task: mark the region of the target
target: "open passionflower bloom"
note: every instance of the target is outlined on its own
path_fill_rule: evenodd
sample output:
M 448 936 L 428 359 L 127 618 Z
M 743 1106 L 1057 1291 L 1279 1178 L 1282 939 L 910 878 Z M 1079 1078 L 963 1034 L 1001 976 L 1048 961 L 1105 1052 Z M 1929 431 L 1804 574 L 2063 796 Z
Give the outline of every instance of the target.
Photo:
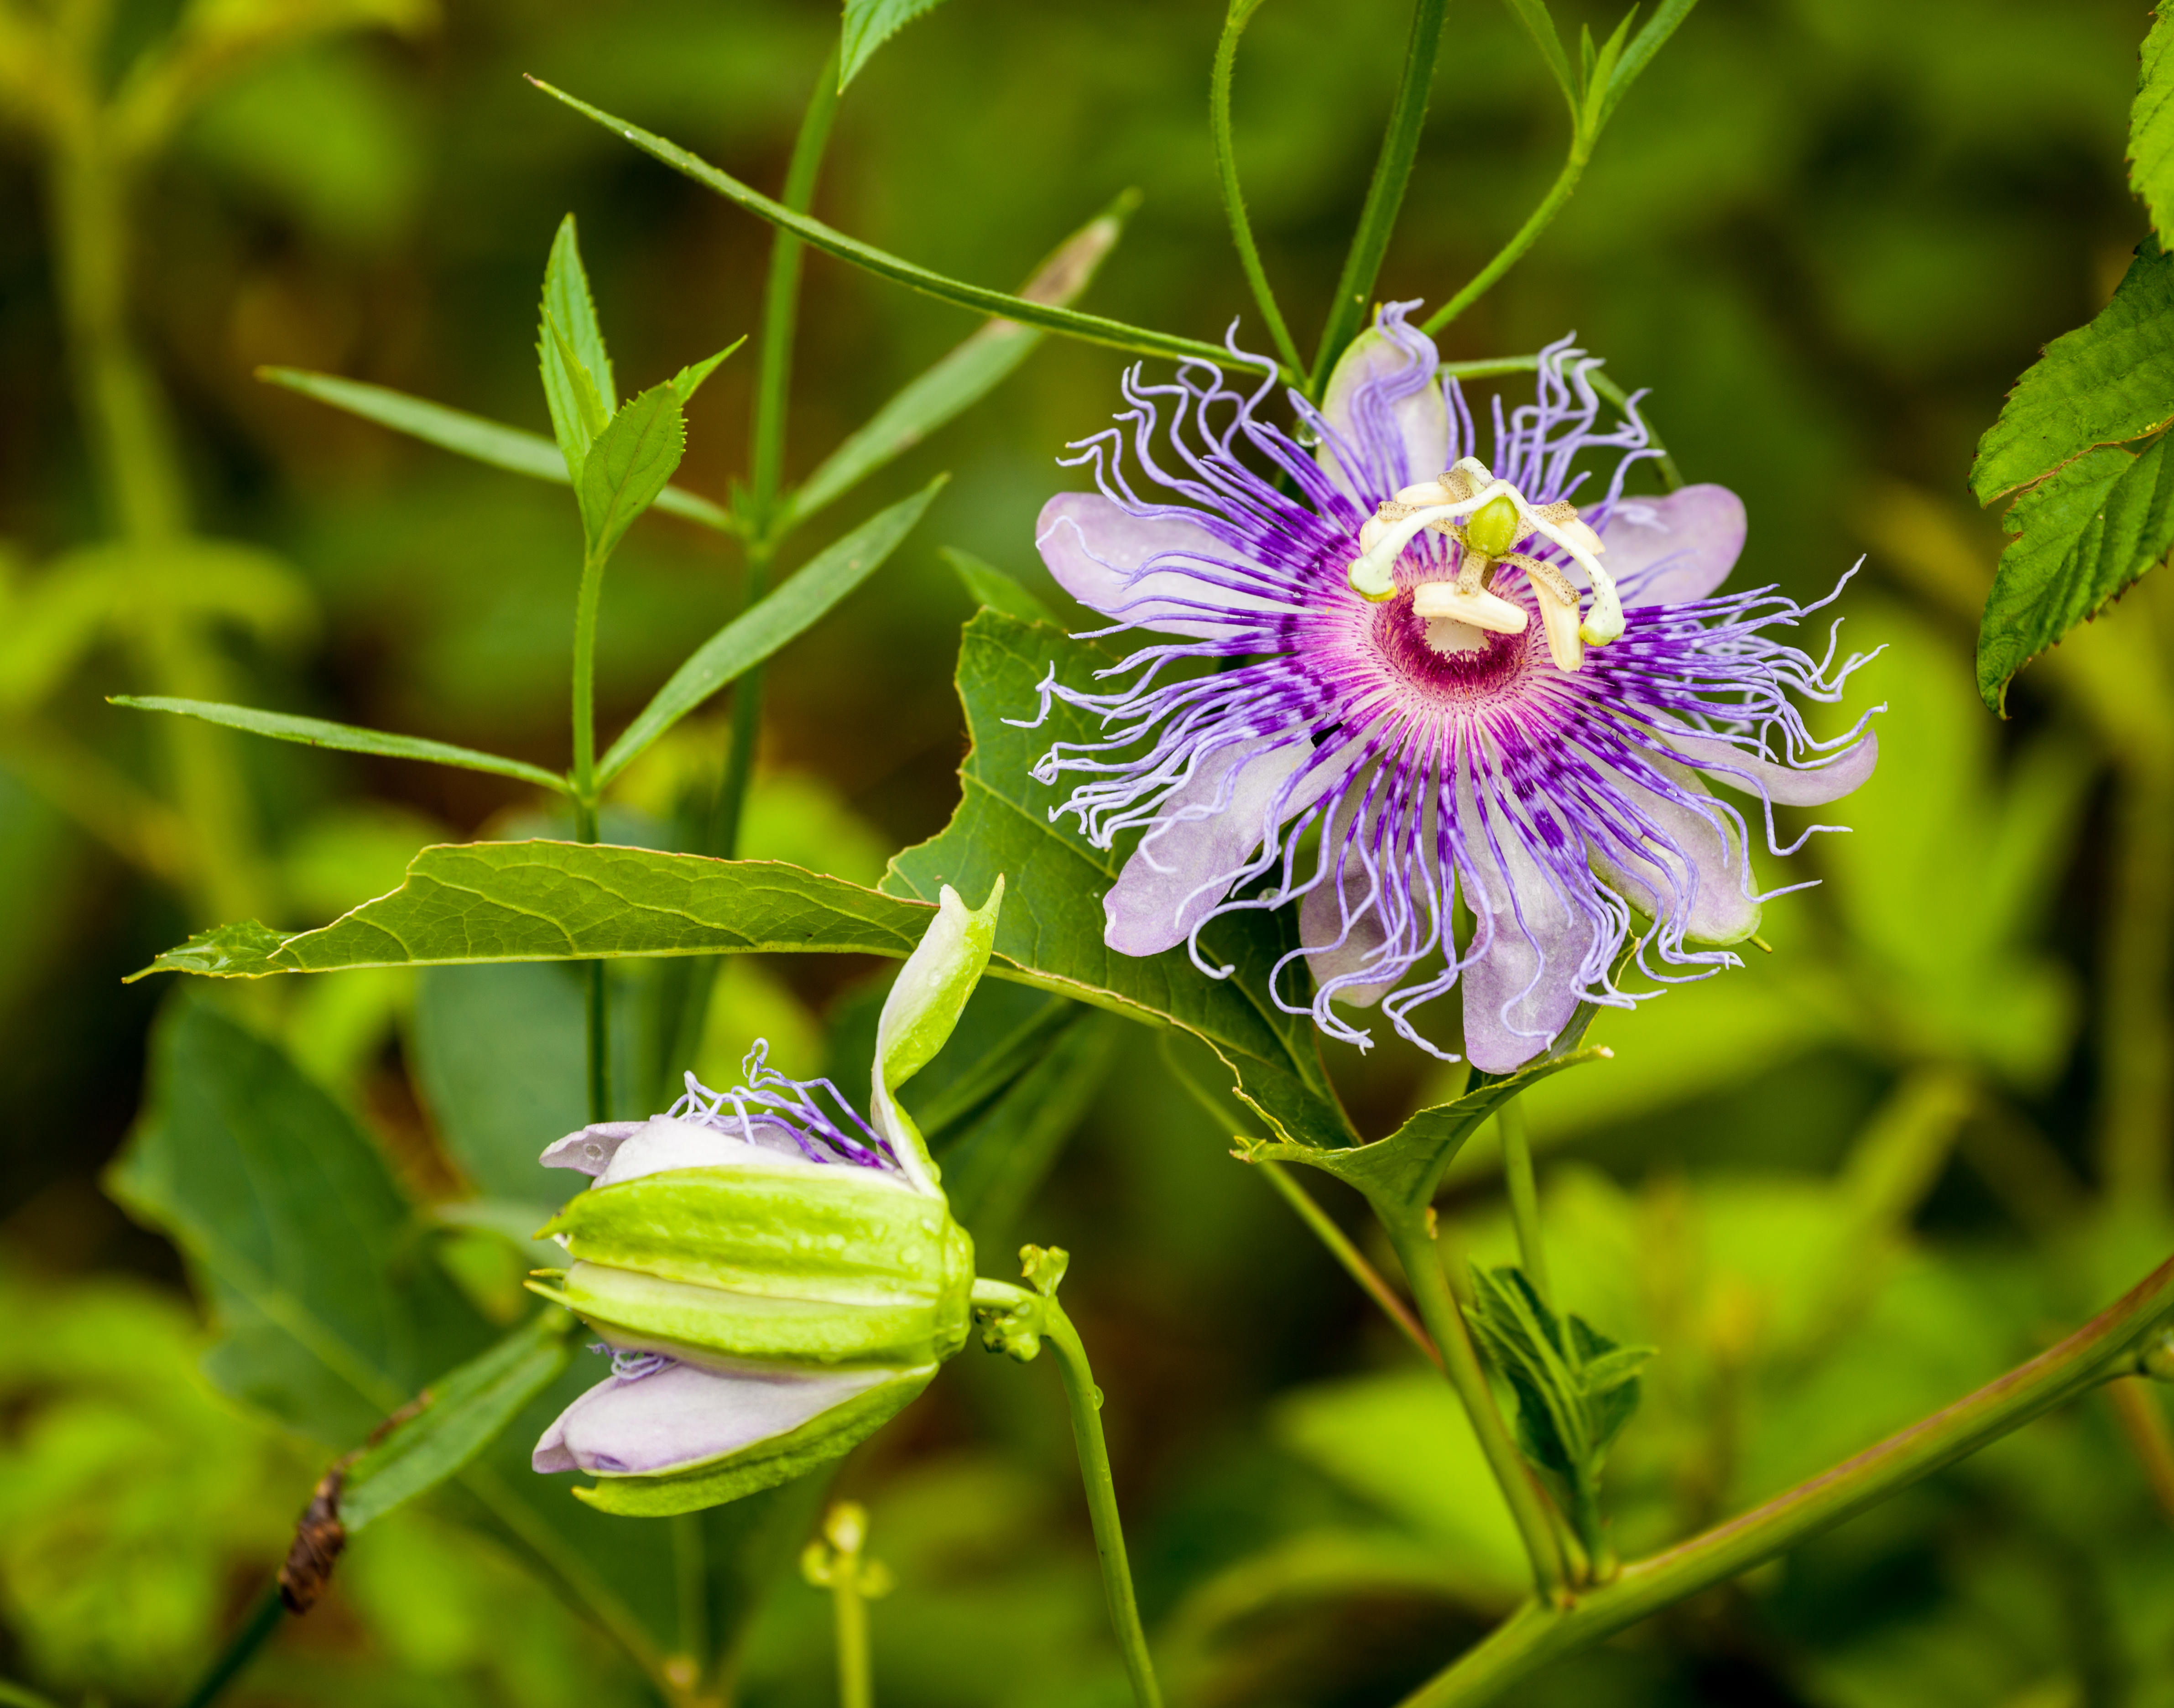
M 1771 589 L 1719 594 L 1745 538 L 1743 505 L 1723 488 L 1691 485 L 1659 499 L 1625 496 L 1625 476 L 1652 451 L 1634 404 L 1606 431 L 1587 358 L 1564 340 L 1539 358 L 1536 402 L 1506 413 L 1497 400 L 1484 462 L 1469 408 L 1428 340 L 1391 304 L 1337 365 L 1320 408 L 1291 396 L 1309 451 L 1260 417 L 1274 373 L 1247 394 L 1203 363 L 1158 386 L 1128 375 L 1121 424 L 1075 446 L 1101 490 L 1059 495 L 1043 509 L 1037 543 L 1058 581 L 1118 626 L 1161 635 L 1108 673 L 1130 681 L 1109 693 L 1052 679 L 1043 692 L 1101 717 L 1107 740 L 1054 746 L 1036 768 L 1041 781 L 1082 777 L 1063 803 L 1097 846 L 1143 832 L 1105 902 L 1110 947 L 1140 956 L 1186 944 L 1208 972 L 1199 933 L 1219 914 L 1300 903 L 1300 947 L 1277 965 L 1276 1001 L 1342 1040 L 1371 1041 L 1338 1008 L 1378 1005 L 1401 1035 L 1447 1060 L 1457 1055 L 1417 1029 L 1412 1011 L 1463 984 L 1463 1052 L 1478 1068 L 1506 1073 L 1544 1049 L 1582 1001 L 1627 1005 L 1612 971 L 1635 929 L 1641 970 L 1663 983 L 1731 966 L 1760 919 L 1743 811 L 1707 783 L 1752 797 L 1777 855 L 1772 807 L 1831 802 L 1870 776 L 1877 743 L 1863 725 L 1831 743 L 1813 740 L 1795 700 L 1834 700 L 1861 658 L 1816 660 L 1777 638 L 1809 613 Z M 1168 499 L 1141 497 L 1124 467 L 1131 455 Z
M 909 1403 L 966 1339 L 973 1275 L 971 1241 L 950 1213 L 922 1138 L 893 1094 L 942 1046 L 987 964 L 1002 895 L 1001 878 L 983 909 L 972 911 L 946 886 L 934 921 L 895 982 L 879 1022 L 869 1117 L 864 1121 L 829 1080 L 796 1081 L 768 1067 L 761 1044 L 747 1058 L 745 1085 L 713 1094 L 687 1075 L 687 1094 L 668 1112 L 642 1122 L 593 1123 L 549 1147 L 541 1160 L 592 1176 L 593 1182 L 545 1229 L 566 1247 L 572 1265 L 529 1284 L 596 1327 L 614 1354 L 613 1374 L 574 1402 L 546 1431 L 532 1456 L 538 1472 L 586 1470 L 600 1480 L 577 1494 L 607 1511 L 653 1515 L 700 1510 L 783 1481 L 848 1450 Z

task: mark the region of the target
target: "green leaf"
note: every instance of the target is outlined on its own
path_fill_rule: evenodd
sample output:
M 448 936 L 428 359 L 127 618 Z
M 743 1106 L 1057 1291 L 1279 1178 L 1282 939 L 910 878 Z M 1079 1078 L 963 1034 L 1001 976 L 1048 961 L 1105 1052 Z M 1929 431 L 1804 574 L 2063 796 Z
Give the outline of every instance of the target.
M 538 350 L 545 392 L 556 437 L 570 475 L 577 480 L 590 442 L 618 406 L 615 383 L 579 252 L 574 215 L 568 214 L 558 230 L 548 260 L 540 313 Z
M 668 382 L 643 391 L 618 411 L 595 436 L 588 447 L 576 488 L 590 557 L 599 562 L 608 558 L 627 531 L 663 489 L 685 453 L 684 416 L 675 383 Z
M 1387 1138 L 1352 1149 L 1324 1149 L 1317 1145 L 1239 1138 L 1238 1155 L 1245 1161 L 1298 1162 L 1331 1174 L 1358 1190 L 1386 1214 L 1409 1215 L 1431 1202 L 1444 1172 L 1474 1132 L 1501 1106 L 1536 1081 L 1584 1062 L 1611 1058 L 1613 1052 L 1607 1046 L 1577 1047 L 1595 1010 L 1583 1003 L 1548 1053 L 1511 1075 L 1488 1080 L 1449 1103 L 1421 1110 Z
M 434 1376 L 473 1354 L 489 1340 L 486 1327 L 412 1236 L 410 1211 L 371 1141 L 354 1120 L 278 1049 L 202 1000 L 184 997 L 165 1016 L 154 1041 L 146 1116 L 106 1178 L 107 1189 L 139 1219 L 170 1236 L 185 1253 L 219 1333 L 205 1368 L 219 1387 L 261 1407 L 300 1432 L 338 1447 L 354 1444 Z
M 745 343 L 746 338 L 745 335 L 706 360 L 682 368 L 668 382 L 684 408 L 710 376 L 721 364 Z
M 983 606 L 1025 622 L 1059 625 L 1057 618 L 1042 601 L 1010 576 L 976 556 L 954 548 L 944 547 L 938 552 L 959 576 L 970 597 Z
M 1658 52 L 1688 15 L 1697 0 L 1663 0 L 1654 14 L 1609 65 L 1603 51 L 1604 74 L 1600 82 L 1604 93 L 1599 102 L 1589 133 L 1595 136 L 1606 126 L 1620 100 Z M 1611 39 L 1612 46 L 1636 16 L 1635 6 Z
M 598 767 L 599 787 L 608 784 L 656 739 L 702 702 L 806 630 L 881 565 L 907 535 L 949 477 L 941 475 L 915 495 L 893 505 L 821 552 L 791 578 L 713 635 L 684 663 L 607 752 Z
M 429 968 L 418 976 L 407 1050 L 423 1100 L 444 1146 L 468 1181 L 490 1200 L 554 1208 L 565 1196 L 571 1181 L 564 1171 L 544 1169 L 537 1159 L 545 1145 L 586 1124 L 585 1000 L 581 985 L 563 967 L 546 964 Z M 549 1217 L 549 1210 L 517 1227 L 517 1237 L 526 1240 Z
M 576 1320 L 548 1306 L 486 1351 L 431 1384 L 423 1409 L 399 1424 L 369 1447 L 347 1471 L 339 1503 L 340 1520 L 349 1535 L 458 1473 L 475 1459 L 567 1365 L 572 1353 L 567 1338 Z
M 181 945 L 161 954 L 151 965 L 123 980 L 132 983 L 157 971 L 174 971 L 216 977 L 259 977 L 288 970 L 270 962 L 269 956 L 288 940 L 288 936 L 253 920 L 219 926 L 192 936 Z
M 256 376 L 437 446 L 506 470 L 564 485 L 571 481 L 565 457 L 554 442 L 542 436 L 377 385 L 292 368 L 260 367 Z M 723 507 L 679 487 L 667 486 L 656 500 L 656 508 L 722 532 L 739 532 L 738 524 Z M 683 370 L 675 384 L 693 370 Z
M 879 46 L 906 23 L 934 9 L 942 0 L 845 0 L 841 35 L 839 88 L 841 93 Z
M 1579 85 L 1554 21 L 1544 0 L 1506 0 L 1506 3 L 1531 38 L 1569 105 L 1573 122 L 1579 118 Z
M 2164 243 L 2170 233 L 2169 219 L 2174 219 L 2174 9 L 2163 3 L 2155 9 L 2154 21 L 2143 45 L 2139 85 L 2130 112 L 2128 149 L 2130 187 L 2146 206 L 2154 228 Z
M 847 438 L 789 498 L 789 514 L 794 524 L 811 516 L 976 403 L 1008 376 L 1041 341 L 1045 332 L 1013 320 L 991 320 L 886 403 L 867 424 Z M 1118 238 L 1138 196 L 1130 192 L 1059 246 L 1021 289 L 1020 298 L 1031 302 L 1066 305 L 1080 295 Z
M 2099 446 L 2019 495 L 2002 522 L 2013 538 L 2004 550 L 1982 619 L 1977 662 L 1978 686 L 1987 706 L 2004 716 L 2005 693 L 2016 673 L 2077 624 L 2097 615 L 2174 549 L 2174 459 L 2168 457 L 2168 437 L 2161 435 L 2138 454 L 2119 446 Z
M 508 776 L 563 793 L 569 788 L 564 777 L 524 762 L 424 738 L 396 735 L 322 720 L 224 704 L 160 696 L 109 695 L 107 704 L 184 716 L 261 736 L 311 746 L 379 756 L 428 762 Z
M 1031 970 L 1050 989 L 1192 1031 L 1211 1045 L 1239 1078 L 1239 1094 L 1289 1138 L 1333 1146 L 1355 1138 L 1322 1069 L 1310 1016 L 1284 1013 L 1268 994 L 1268 970 L 1285 949 L 1289 919 L 1257 913 L 1218 922 L 1204 936 L 1207 953 L 1234 965 L 1233 975 L 1219 981 L 1202 976 L 1183 948 L 1147 959 L 1121 955 L 1106 947 L 1101 897 L 1121 868 L 1122 855 L 1090 846 L 1070 820 L 1053 824 L 1048 814 L 1058 795 L 1031 779 L 1033 762 L 1055 742 L 1097 739 L 1097 727 L 1090 715 L 1055 701 L 1046 721 L 1026 729 L 1010 721 L 1034 716 L 1040 684 L 1053 668 L 1061 680 L 1084 684 L 1113 656 L 1049 628 L 984 609 L 965 628 L 957 678 L 972 745 L 961 770 L 962 803 L 944 832 L 897 857 L 882 884 L 890 893 L 932 899 L 945 882 L 968 895 L 984 895 L 1001 871 L 1012 888 L 995 941 L 998 961 Z
M 1204 359 L 1227 366 L 1230 353 L 1220 346 L 1025 299 L 945 277 L 846 235 L 810 217 L 794 212 L 671 143 L 532 77 L 538 89 L 757 217 L 798 236 L 812 246 L 891 281 L 976 312 L 1000 316 L 1108 347 L 1182 360 Z M 1295 383 L 1302 377 L 1285 371 L 1285 377 Z
M 1052 1037 L 1045 1030 L 1021 1072 L 986 1109 L 934 1149 L 952 1210 L 970 1232 L 977 1251 L 997 1255 L 1014 1248 L 1016 1225 L 1086 1113 L 1106 1075 L 1120 1038 L 1120 1024 L 1114 1016 L 1060 1001 L 1052 1005 L 1063 1023 Z
M 1511 1266 L 1486 1270 L 1474 1265 L 1470 1320 L 1475 1333 L 1518 1397 L 1521 1444 L 1536 1463 L 1588 1486 L 1598 1476 L 1608 1448 L 1636 1410 L 1639 1397 L 1639 1373 L 1655 1354 L 1652 1347 L 1622 1348 L 1577 1316 L 1560 1319 L 1520 1269 Z
M 2174 261 L 2149 239 L 2140 245 L 2112 301 L 2087 326 L 2055 338 L 2009 392 L 1997 422 L 1982 438 L 1971 474 L 1971 487 L 1982 505 L 2038 481 L 2102 446 L 2125 444 L 2163 430 L 2174 419 Z

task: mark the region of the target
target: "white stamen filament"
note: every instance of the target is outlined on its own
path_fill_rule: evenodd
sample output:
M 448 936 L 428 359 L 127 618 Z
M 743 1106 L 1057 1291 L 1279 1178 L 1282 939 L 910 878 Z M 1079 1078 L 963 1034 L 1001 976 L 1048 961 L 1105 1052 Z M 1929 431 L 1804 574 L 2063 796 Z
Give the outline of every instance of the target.
M 1544 515 L 1506 481 L 1496 479 L 1479 459 L 1467 457 L 1436 480 L 1404 488 L 1360 530 L 1360 554 L 1348 565 L 1349 585 L 1371 602 L 1382 603 L 1396 594 L 1395 563 L 1418 534 L 1430 527 L 1467 517 L 1501 496 L 1515 504 L 1523 532 L 1538 534 L 1565 552 L 1586 572 L 1593 588 L 1591 609 L 1576 625 L 1576 637 L 1591 645 L 1606 645 L 1623 634 L 1624 620 L 1614 583 L 1598 559 L 1605 545 L 1588 525 L 1574 517 L 1559 522 Z M 1524 626 L 1521 609 L 1516 630 L 1501 627 L 1501 619 L 1485 622 L 1466 608 L 1441 608 L 1419 614 L 1451 616 L 1497 632 L 1515 633 Z M 1489 600 L 1512 611 L 1518 608 L 1480 589 L 1468 587 L 1456 595 L 1461 601 Z M 1576 663 L 1565 665 L 1550 639 L 1550 651 L 1561 668 L 1576 669 Z M 1578 608 L 1576 591 L 1570 588 L 1571 610 Z M 1541 598 L 1544 617 L 1549 613 L 1549 600 Z

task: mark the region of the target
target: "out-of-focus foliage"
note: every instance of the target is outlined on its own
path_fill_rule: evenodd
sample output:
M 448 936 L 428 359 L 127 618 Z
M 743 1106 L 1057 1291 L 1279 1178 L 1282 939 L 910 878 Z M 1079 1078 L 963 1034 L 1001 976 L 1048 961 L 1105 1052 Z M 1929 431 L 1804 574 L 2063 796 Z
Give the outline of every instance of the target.
M 346 375 L 549 433 L 533 367 L 535 286 L 560 217 L 577 214 L 597 309 L 630 376 L 670 374 L 756 327 L 763 227 L 536 95 L 530 70 L 775 189 L 836 8 L 781 0 L 191 8 L 142 78 L 127 72 L 178 9 L 118 3 L 97 72 L 138 161 L 128 316 L 181 448 L 175 481 L 198 533 L 136 543 L 112 512 L 88 438 L 81 329 L 52 217 L 53 37 L 74 8 L 0 6 L 0 1677 L 162 1704 L 241 1619 L 330 1451 L 492 1343 L 522 1310 L 527 1236 L 566 1192 L 541 1145 L 585 1120 L 581 988 L 545 965 L 343 973 L 183 997 L 117 981 L 192 930 L 258 915 L 284 932 L 326 924 L 399 881 L 425 842 L 569 833 L 516 779 L 252 742 L 107 706 L 116 691 L 267 707 L 567 765 L 565 659 L 581 540 L 565 492 L 457 459 L 259 382 L 259 364 Z M 1623 1343 L 1654 1343 L 1641 1405 L 1610 1451 L 1614 1541 L 1626 1555 L 1763 1498 L 2045 1344 L 2163 1255 L 2169 856 L 2165 591 L 2144 582 L 1985 716 L 1973 695 L 1971 631 L 2003 540 L 1966 486 L 1973 446 L 2041 345 L 2104 311 L 2147 230 L 2123 177 L 2138 9 L 2111 0 L 1784 0 L 1701 7 L 1612 117 L 1576 197 L 1541 246 L 1456 323 L 1452 358 L 1528 351 L 1571 327 L 1648 405 L 1679 463 L 1737 488 L 1753 520 L 1741 576 L 1809 597 L 1867 558 L 1838 612 L 1886 654 L 1857 681 L 1888 707 L 1874 782 L 1831 816 L 1856 827 L 1762 869 L 1826 885 L 1767 908 L 1769 957 L 1593 1024 L 1614 1059 L 1561 1073 L 1529 1092 L 1560 1307 Z M 1077 1254 L 1066 1295 L 1096 1359 L 1146 1609 L 1175 1694 L 1248 1708 L 1392 1701 L 1514 1598 L 1515 1535 L 1443 1387 L 1228 1149 L 1142 1029 L 1019 987 L 988 985 L 906 1099 L 995 1272 L 1021 1237 Z M 2147 1452 L 2158 1396 L 2093 1397 L 1695 1606 L 1524 1687 L 1528 1707 L 1791 1702 L 1808 1708 L 2158 1708 L 2174 1679 L 2174 1530 L 2153 1501 Z M 852 76 L 814 210 L 896 253 L 993 285 L 1135 185 L 1144 193 L 1083 306 L 1195 337 L 1265 343 L 1228 255 L 1205 129 L 1206 71 L 1220 10 L 1128 3 L 1091 9 L 955 1 L 855 9 L 876 41 Z M 1052 338 L 974 410 L 903 451 L 796 541 L 779 567 L 952 474 L 918 530 L 771 663 L 758 771 L 741 850 L 868 885 L 950 819 L 967 731 L 952 680 L 960 623 L 1015 634 L 1056 592 L 1031 547 L 1054 461 L 1117 408 L 1121 358 Z M 566 1538 L 611 1593 L 583 1613 L 525 1518 L 509 1525 L 468 1484 L 408 1504 L 357 1538 L 317 1612 L 289 1624 L 235 1699 L 279 1703 L 634 1704 L 640 1669 L 604 1635 L 615 1603 L 656 1651 L 716 1644 L 753 1614 L 738 1673 L 749 1705 L 831 1700 L 825 1600 L 786 1570 L 819 1494 L 704 1530 L 711 1602 L 679 1596 L 671 1548 L 580 1510 L 525 1467 L 527 1444 L 598 1361 L 578 1357 L 480 1464 Z M 1059 1406 L 1046 1370 L 965 1355 L 844 1473 L 899 1584 L 873 1611 L 879 1695 L 888 1705 L 1122 1700 Z M 331 1403 L 309 1446 L 216 1393 L 197 1371 L 236 1323 L 284 1351 L 188 1234 L 192 1195 L 240 1192 L 258 1176 L 201 1154 L 131 1198 L 160 1239 L 99 1194 L 141 1092 L 159 1004 L 262 1138 L 281 1239 L 327 1238 L 311 1219 L 368 1208 L 390 1305 L 383 1390 Z M 1340 262 L 1394 79 L 1406 11 L 1386 0 L 1286 0 L 1261 8 L 1246 35 L 1236 146 L 1268 269 L 1301 327 L 1317 323 Z M 1506 8 L 1454 7 L 1444 72 L 1381 295 L 1443 300 L 1514 230 L 1558 170 L 1560 99 Z M 655 965 L 615 968 L 622 1084 L 661 1108 L 679 1071 L 728 1084 L 758 1035 L 797 1073 L 869 1057 L 881 969 L 851 956 L 733 957 L 701 1007 L 693 1062 L 665 1060 Z M 787 479 L 806 475 L 885 401 L 976 332 L 971 318 L 810 261 Z M 605 595 L 598 689 L 608 735 L 739 610 L 738 559 L 715 528 L 638 521 Z M 611 840 L 688 846 L 682 803 L 711 786 L 723 718 L 695 711 L 619 779 Z M 754 362 L 725 364 L 687 407 L 675 480 L 705 499 L 743 466 Z M 1451 1095 L 1431 1064 L 1395 1046 L 1329 1063 L 1369 1138 Z M 1484 1130 L 1453 1169 L 1445 1223 L 1482 1264 L 1513 1262 Z M 279 1115 L 343 1134 L 367 1191 L 313 1200 L 322 1142 L 279 1143 Z M 176 1141 L 171 1098 L 140 1132 L 128 1178 Z

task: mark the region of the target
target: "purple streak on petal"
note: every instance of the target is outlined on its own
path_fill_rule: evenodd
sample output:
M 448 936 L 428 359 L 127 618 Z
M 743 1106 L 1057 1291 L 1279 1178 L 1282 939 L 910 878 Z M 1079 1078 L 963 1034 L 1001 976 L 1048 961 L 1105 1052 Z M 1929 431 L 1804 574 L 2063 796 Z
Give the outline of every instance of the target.
M 1599 531 L 1607 552 L 1601 561 L 1619 585 L 1625 606 L 1692 603 L 1709 597 L 1720 587 L 1741 554 L 1748 527 L 1742 500 L 1725 487 L 1695 484 L 1661 498 L 1625 498 L 1615 502 Z
M 1363 332 L 1342 355 L 1331 375 L 1318 413 L 1302 411 L 1322 441 L 1315 455 L 1320 466 L 1340 490 L 1365 512 L 1400 489 L 1439 476 L 1451 464 L 1451 427 L 1435 344 L 1404 317 L 1417 303 L 1385 304 L 1374 327 Z
M 646 1124 L 641 1122 L 617 1122 L 591 1124 L 550 1144 L 538 1158 L 542 1166 L 576 1170 L 593 1177 L 605 1171 L 619 1149 Z
M 532 1454 L 532 1466 L 539 1473 L 576 1470 L 607 1474 L 657 1474 L 703 1463 L 791 1430 L 895 1374 L 883 1370 L 821 1374 L 747 1370 L 726 1373 L 679 1361 L 630 1379 L 614 1375 L 576 1398 L 545 1431 Z

